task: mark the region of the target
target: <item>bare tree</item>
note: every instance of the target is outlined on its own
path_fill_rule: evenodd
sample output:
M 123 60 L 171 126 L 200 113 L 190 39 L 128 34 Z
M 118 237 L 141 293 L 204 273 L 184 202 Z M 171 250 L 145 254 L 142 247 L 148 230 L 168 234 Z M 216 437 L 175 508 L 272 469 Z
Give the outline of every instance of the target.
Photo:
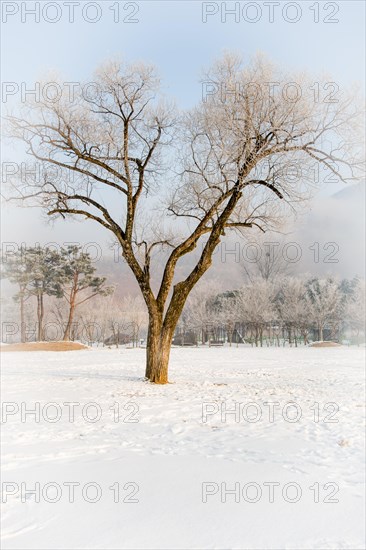
M 244 323 L 248 325 L 251 331 L 256 346 L 263 345 L 263 330 L 274 321 L 275 313 L 273 305 L 274 297 L 274 287 L 273 283 L 267 280 L 257 277 L 243 286 L 237 294 L 237 308 L 239 319 Z
M 297 335 L 300 334 L 303 338 L 305 345 L 307 342 L 308 334 L 311 322 L 311 313 L 312 309 L 307 299 L 307 290 L 304 278 L 286 277 L 280 280 L 280 287 L 277 296 L 276 303 L 279 316 L 283 325 L 287 330 L 290 344 L 292 343 L 292 336 L 297 347 Z
M 145 303 L 140 296 L 126 295 L 122 300 L 121 308 L 125 323 L 127 323 L 131 327 L 132 341 L 133 346 L 138 346 L 140 335 L 143 328 L 147 326 L 148 322 L 148 317 Z
M 103 343 L 109 345 L 115 345 L 117 349 L 120 344 L 125 344 L 133 342 L 136 332 L 136 327 L 130 322 L 130 310 L 127 311 L 123 298 L 122 300 L 115 295 L 106 298 L 103 305 L 99 309 L 100 315 L 98 321 L 98 326 L 103 337 Z
M 241 266 L 243 270 L 244 274 L 247 279 L 252 280 L 259 276 L 266 280 L 272 281 L 290 274 L 292 265 L 286 258 L 283 253 L 285 241 L 283 235 L 279 235 L 273 234 L 271 237 L 258 232 L 247 244 L 246 251 L 246 257 L 242 259 Z
M 30 106 L 24 115 L 10 117 L 12 135 L 26 143 L 28 153 L 43 165 L 43 180 L 15 184 L 23 198 L 36 197 L 50 216 L 78 216 L 92 220 L 114 234 L 121 248 L 121 253 L 133 272 L 147 306 L 149 317 L 146 376 L 152 383 L 168 383 L 168 363 L 173 334 L 189 293 L 211 265 L 212 255 L 226 231 L 273 227 L 290 210 L 304 199 L 305 191 L 311 181 L 311 164 L 319 163 L 335 176 L 344 181 L 356 177 L 357 162 L 353 142 L 359 109 L 352 99 L 342 93 L 337 103 L 317 103 L 310 93 L 299 94 L 295 99 L 283 93 L 283 83 L 298 82 L 304 91 L 312 82 L 296 75 L 286 75 L 259 57 L 246 67 L 234 56 L 226 55 L 205 74 L 205 82 L 229 93 L 212 93 L 190 112 L 179 114 L 158 99 L 159 82 L 153 69 L 142 64 L 128 65 L 113 63 L 106 64 L 97 72 L 93 95 L 77 88 L 73 102 L 54 98 Z M 180 260 L 194 251 L 204 239 L 203 249 L 187 273 L 182 273 Z M 295 181 L 288 176 L 288 169 L 295 164 L 301 168 L 301 177 Z M 180 168 L 176 179 L 166 165 L 179 167 L 173 159 L 174 150 L 178 151 Z M 72 172 L 73 178 L 55 177 L 52 171 L 55 167 L 64 174 Z M 161 279 L 156 286 L 152 276 L 161 266 Z M 164 252 L 153 265 L 152 256 L 160 251 Z M 163 199 L 169 191 L 170 195 L 166 210 Z M 147 226 L 149 208 L 154 222 Z M 166 149 L 174 136 L 174 149 Z M 281 84 L 268 90 L 269 82 Z M 147 196 L 156 196 L 155 205 Z
M 212 327 L 217 324 L 217 317 L 214 309 L 213 304 L 220 291 L 220 286 L 217 281 L 210 280 L 210 281 L 201 280 L 195 287 L 188 297 L 184 310 L 185 316 L 185 325 L 190 329 L 199 332 L 202 343 L 205 343 L 206 339 L 212 331 Z
M 322 279 L 314 279 L 307 282 L 307 302 L 308 304 L 310 317 L 317 327 L 319 340 L 323 342 L 324 334 L 324 329 L 326 328 L 327 324 L 332 325 L 339 323 L 342 318 L 342 296 L 339 284 L 331 278 L 330 277 Z
M 358 279 L 351 295 L 348 299 L 345 306 L 345 319 L 356 336 L 357 343 L 359 346 L 359 338 L 361 332 L 365 336 L 365 327 L 366 323 L 365 312 L 365 305 L 366 301 L 365 290 L 365 280 Z
M 230 348 L 232 345 L 234 331 L 236 322 L 240 320 L 240 312 L 238 307 L 237 298 L 237 293 L 228 291 L 222 294 L 217 298 L 216 302 L 217 320 L 220 324 L 225 330 Z

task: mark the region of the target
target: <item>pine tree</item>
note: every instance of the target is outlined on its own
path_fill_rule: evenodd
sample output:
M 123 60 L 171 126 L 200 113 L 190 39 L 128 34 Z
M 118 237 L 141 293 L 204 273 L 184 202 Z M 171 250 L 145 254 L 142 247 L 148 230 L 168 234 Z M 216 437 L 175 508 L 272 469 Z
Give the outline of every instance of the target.
M 20 306 L 20 339 L 23 344 L 26 340 L 25 308 L 25 302 L 30 296 L 29 287 L 32 275 L 30 271 L 27 262 L 26 249 L 21 249 L 10 254 L 2 260 L 1 267 L 1 278 L 7 279 L 18 287 L 18 291 L 13 298 Z
M 68 307 L 68 316 L 63 338 L 64 342 L 70 340 L 72 326 L 75 315 L 75 311 L 78 306 L 99 295 L 106 296 L 113 292 L 112 287 L 105 286 L 106 277 L 99 277 L 95 275 L 96 268 L 92 264 L 92 260 L 90 254 L 83 252 L 81 246 L 69 246 L 65 249 L 61 249 L 61 256 L 60 267 L 57 274 L 57 280 L 56 284 L 59 296 L 62 296 L 67 301 Z
M 43 248 L 39 247 L 23 248 L 11 254 L 7 259 L 2 262 L 2 277 L 7 279 L 12 283 L 18 285 L 18 290 L 13 299 L 20 304 L 20 326 L 21 342 L 26 342 L 25 303 L 32 296 L 36 297 L 37 309 L 37 341 L 43 340 L 44 300 L 45 295 L 59 295 L 59 291 L 55 285 L 55 278 L 58 268 L 60 257 L 58 253 L 48 248 Z
M 35 296 L 37 305 L 37 340 L 41 342 L 44 338 L 43 326 L 45 313 L 44 300 L 45 296 L 54 296 L 61 297 L 60 291 L 56 283 L 57 275 L 60 268 L 61 257 L 60 253 L 49 248 L 34 247 L 26 250 L 27 264 L 31 275 L 29 289 L 29 294 Z

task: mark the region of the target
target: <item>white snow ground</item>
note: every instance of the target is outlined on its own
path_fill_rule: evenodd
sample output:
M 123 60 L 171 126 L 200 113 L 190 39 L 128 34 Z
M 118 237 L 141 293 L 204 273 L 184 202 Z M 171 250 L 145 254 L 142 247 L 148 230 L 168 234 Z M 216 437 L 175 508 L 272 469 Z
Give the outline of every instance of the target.
M 61 353 L 43 352 L 4 353 L 2 357 L 3 442 L 2 517 L 3 549 L 338 549 L 365 549 L 363 526 L 364 349 L 358 348 L 232 348 L 173 349 L 171 354 L 170 385 L 154 386 L 143 380 L 145 350 L 139 349 L 98 349 Z M 41 416 L 24 415 L 26 408 L 38 407 Z M 239 419 L 233 414 L 221 417 L 224 407 L 240 412 Z M 71 482 L 80 483 L 74 486 L 74 502 L 70 502 Z M 70 402 L 75 402 L 73 423 Z M 97 412 L 101 417 L 92 422 Z

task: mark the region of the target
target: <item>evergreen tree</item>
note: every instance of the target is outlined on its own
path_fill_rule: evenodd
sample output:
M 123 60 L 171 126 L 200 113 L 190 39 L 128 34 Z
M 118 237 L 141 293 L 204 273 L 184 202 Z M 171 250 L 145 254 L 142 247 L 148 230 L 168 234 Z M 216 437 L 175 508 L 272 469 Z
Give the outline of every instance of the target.
M 57 287 L 58 295 L 64 297 L 68 305 L 68 316 L 63 338 L 64 342 L 70 340 L 72 326 L 75 315 L 75 311 L 78 306 L 99 295 L 106 296 L 113 292 L 112 288 L 105 285 L 106 278 L 95 276 L 96 269 L 92 264 L 92 260 L 89 253 L 82 252 L 81 246 L 70 246 L 61 250 L 60 259 L 60 268 L 57 274 Z
M 54 295 L 59 296 L 59 291 L 55 284 L 56 274 L 59 268 L 60 256 L 57 252 L 47 248 L 36 247 L 26 248 L 24 247 L 10 255 L 7 259 L 2 262 L 2 277 L 7 279 L 12 283 L 17 285 L 19 290 L 14 297 L 15 301 L 20 304 L 20 322 L 21 342 L 26 342 L 25 303 L 32 295 L 36 298 L 37 308 L 37 341 L 43 340 L 44 300 L 45 295 Z
M 60 292 L 56 284 L 57 275 L 60 268 L 60 264 L 61 258 L 60 253 L 49 248 L 33 247 L 26 250 L 26 261 L 30 274 L 29 293 L 36 298 L 37 310 L 37 340 L 41 342 L 44 338 L 43 326 L 45 311 L 44 300 L 45 296 L 54 296 L 61 297 Z
M 1 267 L 1 278 L 8 279 L 13 284 L 17 285 L 18 291 L 13 298 L 20 306 L 20 336 L 21 342 L 26 342 L 25 302 L 30 296 L 29 287 L 31 278 L 31 274 L 28 268 L 25 249 L 21 249 L 10 254 L 2 260 Z

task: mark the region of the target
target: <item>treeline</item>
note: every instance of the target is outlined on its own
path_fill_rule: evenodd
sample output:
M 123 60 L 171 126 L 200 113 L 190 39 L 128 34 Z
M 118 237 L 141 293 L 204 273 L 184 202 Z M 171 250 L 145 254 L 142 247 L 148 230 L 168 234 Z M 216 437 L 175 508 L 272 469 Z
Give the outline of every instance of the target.
M 35 340 L 40 341 L 51 338 L 45 334 L 45 318 L 49 315 L 51 308 L 54 318 L 53 325 L 58 325 L 61 330 L 57 339 L 70 340 L 73 336 L 73 327 L 76 314 L 79 308 L 84 304 L 98 297 L 105 297 L 113 293 L 113 288 L 106 285 L 106 278 L 97 276 L 90 254 L 84 252 L 80 246 L 70 246 L 56 250 L 47 247 L 43 248 L 39 247 L 22 248 L 17 251 L 7 255 L 1 262 L 1 277 L 10 281 L 18 289 L 12 299 L 18 304 L 19 332 L 20 341 Z
M 178 345 L 237 343 L 249 343 L 257 346 L 307 343 L 316 340 L 330 340 L 338 342 L 347 339 L 353 343 L 359 343 L 365 332 L 365 281 L 358 278 L 338 280 L 332 277 L 291 276 L 284 273 L 284 266 L 276 263 L 275 258 L 270 258 L 270 264 L 255 264 L 255 272 L 244 272 L 245 283 L 238 289 L 225 291 L 216 282 L 204 281 L 194 289 L 189 297 L 179 322 L 173 342 Z M 35 247 L 22 249 L 7 256 L 1 264 L 1 275 L 16 287 L 11 306 L 3 303 L 2 341 L 79 340 L 88 343 L 115 345 L 130 343 L 138 346 L 146 336 L 148 323 L 146 306 L 141 296 L 117 295 L 114 288 L 107 285 L 105 277 L 98 276 L 91 257 L 78 246 L 56 249 Z
M 322 278 L 310 277 L 278 276 L 272 280 L 257 276 L 250 279 L 239 290 L 220 292 L 214 283 L 202 285 L 191 294 L 181 318 L 174 343 L 184 345 L 210 342 L 217 345 L 224 342 L 249 343 L 256 346 L 269 345 L 279 345 L 287 341 L 291 344 L 307 343 L 311 340 L 330 340 L 338 342 L 347 337 L 357 344 L 365 331 L 365 281 L 357 278 L 338 281 L 331 277 Z

